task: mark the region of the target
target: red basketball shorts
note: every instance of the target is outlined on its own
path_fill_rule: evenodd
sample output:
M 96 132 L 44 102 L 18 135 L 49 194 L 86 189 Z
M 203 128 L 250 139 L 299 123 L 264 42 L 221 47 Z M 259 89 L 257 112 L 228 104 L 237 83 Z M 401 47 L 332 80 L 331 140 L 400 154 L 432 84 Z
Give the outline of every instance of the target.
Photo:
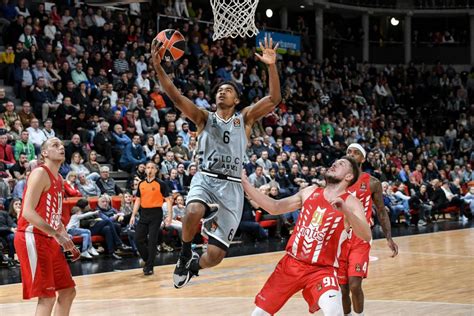
M 303 290 L 303 296 L 308 304 L 310 313 L 313 313 L 320 309 L 318 302 L 321 295 L 329 290 L 335 290 L 339 291 L 335 269 L 331 267 L 313 266 L 297 260 L 287 254 L 281 259 L 276 268 L 267 281 L 264 286 L 255 298 L 255 304 L 260 308 L 272 315 L 279 311 L 289 298 L 301 290 Z
M 341 254 L 338 259 L 339 263 L 339 267 L 337 270 L 338 281 L 340 285 L 348 284 L 349 277 L 357 277 L 366 278 L 368 274 L 369 256 L 371 244 L 360 239 L 353 235 L 351 239 L 346 240 L 343 244 L 341 250 Z
M 35 297 L 55 297 L 58 290 L 74 287 L 75 283 L 72 278 L 70 270 L 60 245 L 52 238 L 41 235 L 28 232 L 17 232 L 14 241 L 16 251 L 20 262 L 23 291 L 23 299 L 29 299 Z

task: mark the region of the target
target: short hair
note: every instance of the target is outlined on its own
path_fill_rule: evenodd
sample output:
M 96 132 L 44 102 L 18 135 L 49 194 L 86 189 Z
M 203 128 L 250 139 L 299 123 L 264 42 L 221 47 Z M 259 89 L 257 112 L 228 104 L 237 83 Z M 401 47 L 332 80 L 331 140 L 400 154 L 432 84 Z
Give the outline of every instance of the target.
M 107 166 L 101 166 L 99 170 L 101 171 L 99 172 L 110 172 L 110 168 Z
M 223 85 L 228 85 L 232 86 L 235 91 L 236 94 L 239 99 L 241 98 L 241 94 L 240 90 L 235 82 L 231 81 L 223 81 L 216 86 L 214 90 L 214 94 L 217 93 L 218 89 Z
M 353 175 L 353 179 L 350 181 L 348 186 L 351 186 L 356 183 L 360 175 L 360 171 L 359 166 L 357 162 L 354 158 L 348 156 L 344 156 L 340 159 L 343 159 L 349 161 L 351 166 L 351 171 Z
M 76 202 L 76 206 L 82 209 L 83 209 L 89 205 L 89 203 L 87 199 L 83 198 L 81 199 L 80 199 Z

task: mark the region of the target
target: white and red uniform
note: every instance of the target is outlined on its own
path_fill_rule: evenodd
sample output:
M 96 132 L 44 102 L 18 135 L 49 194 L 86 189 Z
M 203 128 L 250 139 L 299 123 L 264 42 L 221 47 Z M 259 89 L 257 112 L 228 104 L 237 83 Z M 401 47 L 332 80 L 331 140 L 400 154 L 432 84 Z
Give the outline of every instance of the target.
M 256 297 L 255 304 L 262 309 L 271 314 L 278 312 L 288 299 L 298 291 L 303 290 L 303 296 L 309 306 L 309 311 L 313 313 L 320 309 L 318 302 L 321 295 L 329 290 L 340 291 L 335 270 L 338 266 L 338 259 L 343 241 L 347 238 L 347 233 L 344 228 L 344 217 L 343 213 L 333 208 L 323 195 L 324 188 L 317 188 L 304 202 L 303 206 L 294 230 L 286 247 L 286 255 L 282 258 L 262 289 Z M 345 193 L 341 197 L 344 201 L 349 194 Z
M 53 237 L 49 236 L 32 225 L 23 217 L 23 207 L 18 220 L 18 227 L 14 241 L 15 247 L 20 263 L 23 288 L 23 299 L 29 299 L 35 297 L 55 297 L 58 290 L 69 288 L 75 286 L 70 270 L 61 247 Z M 62 219 L 62 210 L 63 180 L 60 174 L 56 179 L 49 169 L 44 165 L 40 166 L 48 173 L 50 181 L 50 187 L 48 191 L 42 193 L 38 204 L 34 210 L 53 228 L 59 229 Z M 29 189 L 35 189 L 25 187 L 24 194 Z
M 366 278 L 368 273 L 369 256 L 371 244 L 359 238 L 351 232 L 347 240 L 343 244 L 342 251 L 339 258 L 340 266 L 337 271 L 338 275 L 339 284 L 347 284 L 348 280 L 351 276 Z M 349 193 L 359 199 L 363 206 L 367 221 L 370 226 L 372 215 L 372 193 L 370 189 L 370 174 L 366 173 L 362 173 L 359 177 L 358 181 L 347 190 Z

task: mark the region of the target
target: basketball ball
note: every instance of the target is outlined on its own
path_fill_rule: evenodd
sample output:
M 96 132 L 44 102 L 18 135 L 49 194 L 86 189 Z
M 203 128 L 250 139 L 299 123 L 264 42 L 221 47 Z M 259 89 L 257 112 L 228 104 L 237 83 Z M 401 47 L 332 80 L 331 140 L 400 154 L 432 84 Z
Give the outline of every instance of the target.
M 157 34 L 152 43 L 152 47 L 160 47 L 158 52 L 162 60 L 170 60 L 170 59 L 175 61 L 179 59 L 184 55 L 185 47 L 185 39 L 183 35 L 179 31 L 172 29 L 166 29 Z

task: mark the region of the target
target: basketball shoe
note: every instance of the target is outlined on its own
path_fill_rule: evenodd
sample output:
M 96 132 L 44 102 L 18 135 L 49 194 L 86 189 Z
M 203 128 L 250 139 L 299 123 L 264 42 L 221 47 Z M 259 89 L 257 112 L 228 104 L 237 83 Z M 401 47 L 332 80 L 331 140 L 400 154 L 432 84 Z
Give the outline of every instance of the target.
M 194 276 L 198 276 L 199 264 L 199 259 L 200 257 L 198 253 L 192 251 L 192 256 L 189 260 L 186 257 L 180 256 L 177 263 L 174 271 L 173 278 L 174 287 L 178 289 L 184 287 L 190 280 Z

